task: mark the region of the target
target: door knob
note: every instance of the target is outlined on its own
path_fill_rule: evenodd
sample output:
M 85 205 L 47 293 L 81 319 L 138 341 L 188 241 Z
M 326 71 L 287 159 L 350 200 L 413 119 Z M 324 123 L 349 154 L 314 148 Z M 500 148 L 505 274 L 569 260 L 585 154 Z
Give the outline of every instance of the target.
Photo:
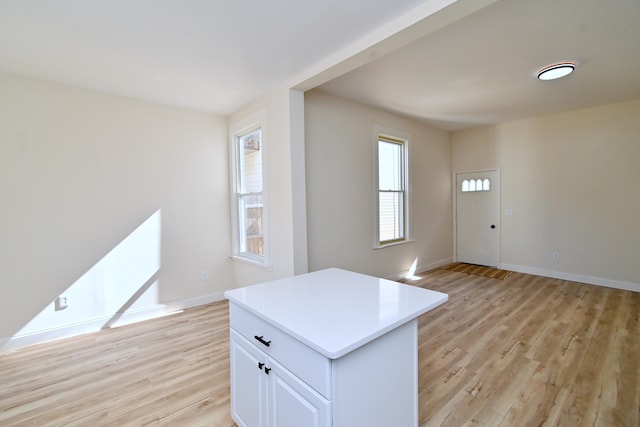
M 495 225 L 491 225 L 490 227 L 491 229 L 495 229 L 497 227 Z

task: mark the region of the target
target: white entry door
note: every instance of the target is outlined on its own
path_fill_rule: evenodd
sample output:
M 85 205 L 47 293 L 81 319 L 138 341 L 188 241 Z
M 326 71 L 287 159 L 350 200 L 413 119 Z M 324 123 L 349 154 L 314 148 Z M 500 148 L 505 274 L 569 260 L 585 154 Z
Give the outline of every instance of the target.
M 499 172 L 495 170 L 478 172 L 456 174 L 456 247 L 457 253 L 456 260 L 460 262 L 497 267 L 500 261 L 500 189 Z

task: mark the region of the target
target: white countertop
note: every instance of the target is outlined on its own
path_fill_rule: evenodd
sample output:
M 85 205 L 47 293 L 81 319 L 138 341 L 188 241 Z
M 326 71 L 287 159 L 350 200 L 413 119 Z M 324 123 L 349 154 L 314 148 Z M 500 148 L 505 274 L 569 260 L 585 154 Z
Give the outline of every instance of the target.
M 446 294 L 344 270 L 333 268 L 227 291 L 223 294 L 226 298 L 304 343 L 329 358 L 336 359 L 432 309 L 446 302 L 449 298 Z

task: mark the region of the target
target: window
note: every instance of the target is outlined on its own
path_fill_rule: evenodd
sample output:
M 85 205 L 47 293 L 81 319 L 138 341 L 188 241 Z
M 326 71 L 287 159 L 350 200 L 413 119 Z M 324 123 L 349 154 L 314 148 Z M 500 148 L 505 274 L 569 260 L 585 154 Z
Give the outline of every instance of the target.
M 243 127 L 232 133 L 231 142 L 231 153 L 233 177 L 232 205 L 233 237 L 233 256 L 259 263 L 266 263 L 265 224 L 265 216 L 263 186 L 263 162 L 264 152 L 263 129 L 262 120 L 247 127 Z
M 461 184 L 461 192 L 468 192 L 487 191 L 491 191 L 491 184 L 488 178 L 478 179 L 476 180 L 472 179 L 470 180 L 464 179 Z
M 377 140 L 377 228 L 377 246 L 383 246 L 407 240 L 407 215 L 408 209 L 407 190 L 407 140 L 386 136 L 378 135 Z

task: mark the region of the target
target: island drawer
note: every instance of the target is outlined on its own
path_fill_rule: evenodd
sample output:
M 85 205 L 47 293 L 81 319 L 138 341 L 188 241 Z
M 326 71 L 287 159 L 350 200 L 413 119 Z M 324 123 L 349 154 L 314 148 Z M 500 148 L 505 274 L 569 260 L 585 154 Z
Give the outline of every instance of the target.
M 291 336 L 234 303 L 230 302 L 229 311 L 230 327 L 262 351 L 285 367 L 315 390 L 326 398 L 330 398 L 331 390 L 331 361 L 327 358 Z

